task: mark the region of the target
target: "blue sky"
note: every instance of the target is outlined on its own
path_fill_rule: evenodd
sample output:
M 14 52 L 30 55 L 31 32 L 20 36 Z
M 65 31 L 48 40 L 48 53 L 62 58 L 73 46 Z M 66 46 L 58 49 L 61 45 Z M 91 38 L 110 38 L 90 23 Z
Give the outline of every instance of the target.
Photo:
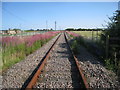
M 53 28 L 53 30 L 55 26 L 54 24 L 55 20 L 57 23 L 57 29 L 74 28 L 102 28 L 102 24 L 106 25 L 105 21 L 109 21 L 107 15 L 109 16 L 113 16 L 113 14 L 118 8 L 118 3 L 116 2 L 3 2 L 2 5 L 2 29 L 14 28 L 31 29 L 42 29 L 46 28 L 46 20 L 48 24 L 48 28 Z

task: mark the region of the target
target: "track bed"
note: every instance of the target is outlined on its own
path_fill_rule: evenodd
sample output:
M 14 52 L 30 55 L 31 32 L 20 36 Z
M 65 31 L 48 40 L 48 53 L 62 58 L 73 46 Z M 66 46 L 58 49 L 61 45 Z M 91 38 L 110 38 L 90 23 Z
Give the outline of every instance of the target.
M 64 34 L 62 34 L 59 39 L 58 41 L 54 47 L 54 48 L 51 52 L 50 59 L 46 61 L 48 62 L 46 64 L 43 72 L 39 77 L 38 81 L 34 87 L 35 88 L 81 88 L 82 86 L 82 85 L 79 78 L 79 74 L 77 70 L 77 68 L 75 64 L 75 62 L 71 56 L 71 53 L 65 40 Z

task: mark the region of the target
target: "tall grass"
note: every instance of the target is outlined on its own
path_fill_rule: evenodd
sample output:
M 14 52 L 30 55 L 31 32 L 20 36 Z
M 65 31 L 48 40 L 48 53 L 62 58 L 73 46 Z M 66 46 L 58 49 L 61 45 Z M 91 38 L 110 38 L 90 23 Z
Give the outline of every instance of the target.
M 90 39 L 85 38 L 81 35 L 77 33 L 71 32 L 67 32 L 70 36 L 74 38 L 74 40 L 71 45 L 72 48 L 75 54 L 76 54 L 80 51 L 79 50 L 80 45 L 84 46 L 89 52 L 95 55 L 99 58 L 100 58 L 102 62 L 104 62 L 103 59 L 105 57 L 105 53 L 103 49 L 104 48 L 100 46 L 102 45 L 97 41 L 98 42 L 94 41 L 93 41 Z
M 32 53 L 36 50 L 42 46 L 57 34 L 59 33 L 58 31 L 56 32 L 47 32 L 43 34 L 38 34 L 31 36 L 19 37 L 15 36 L 7 37 L 3 37 L 1 41 L 0 42 L 1 44 L 2 42 L 2 55 L 3 69 L 9 68 L 9 67 L 18 62 L 22 60 L 27 56 Z
M 72 31 L 73 32 L 83 36 L 83 37 L 87 38 L 89 38 L 87 37 L 92 38 L 92 32 L 93 32 L 93 38 L 98 38 L 96 37 L 100 38 L 100 36 L 102 32 L 103 31 Z
M 78 41 L 75 39 L 74 38 L 80 37 L 81 36 L 73 32 L 67 31 L 65 31 L 69 34 L 67 35 L 70 35 L 70 38 L 71 36 L 74 40 L 70 45 L 71 45 L 71 48 L 74 53 L 74 54 L 78 54 L 79 50 L 78 52 Z

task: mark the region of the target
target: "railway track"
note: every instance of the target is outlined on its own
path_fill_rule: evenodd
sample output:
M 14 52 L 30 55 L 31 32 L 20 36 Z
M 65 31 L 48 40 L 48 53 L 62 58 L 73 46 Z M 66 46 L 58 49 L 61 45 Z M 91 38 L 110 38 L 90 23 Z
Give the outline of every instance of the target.
M 21 89 L 26 88 L 58 88 L 81 88 L 88 89 L 88 85 L 84 76 L 82 73 L 82 71 L 79 64 L 78 65 L 77 59 L 72 52 L 67 40 L 66 34 L 65 33 L 61 33 L 56 40 L 52 46 L 48 51 L 36 68 L 23 85 Z

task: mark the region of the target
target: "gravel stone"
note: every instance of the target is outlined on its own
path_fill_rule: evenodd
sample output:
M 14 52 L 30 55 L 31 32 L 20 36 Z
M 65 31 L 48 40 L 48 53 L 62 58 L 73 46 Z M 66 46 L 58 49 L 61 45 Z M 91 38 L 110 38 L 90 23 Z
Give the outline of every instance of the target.
M 109 88 L 120 89 L 120 83 L 118 82 L 118 78 L 115 73 L 105 68 L 105 66 L 101 63 L 99 59 L 87 51 L 85 47 L 80 45 L 78 49 L 79 49 L 79 53 L 76 55 L 79 61 L 80 65 L 80 66 L 83 70 L 84 75 L 86 76 L 87 80 L 88 83 L 90 88 Z M 73 39 L 68 36 L 67 38 L 69 39 L 69 43 L 71 43 L 72 40 Z
M 0 74 L 0 90 L 2 89 L 2 84 L 3 78 Z
M 44 73 L 45 73 L 43 80 L 42 80 L 38 82 L 37 83 L 34 87 L 35 88 L 80 88 L 80 83 L 78 77 L 75 76 L 79 73 L 77 72 L 76 71 L 75 62 L 71 61 L 74 59 L 71 59 L 71 54 L 66 43 L 64 36 L 64 34 L 62 34 L 55 46 L 51 53 L 51 55 L 49 60 L 47 60 L 47 64 L 46 64 Z

